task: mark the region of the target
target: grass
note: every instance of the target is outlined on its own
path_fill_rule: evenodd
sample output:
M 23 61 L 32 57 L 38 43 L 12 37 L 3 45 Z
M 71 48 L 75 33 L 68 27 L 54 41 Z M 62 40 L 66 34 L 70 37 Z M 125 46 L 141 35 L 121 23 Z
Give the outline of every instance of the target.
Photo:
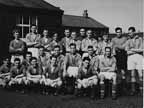
M 78 98 L 74 96 L 70 95 L 62 96 L 49 96 L 33 93 L 29 94 L 25 94 L 17 93 L 12 91 L 8 91 L 4 89 L 0 89 L 0 108 L 143 108 L 143 98 L 139 96 L 126 96 L 120 97 L 116 100 L 113 100 L 109 97 L 108 97 L 103 100 L 97 99 L 99 100 L 94 101 L 88 98 Z

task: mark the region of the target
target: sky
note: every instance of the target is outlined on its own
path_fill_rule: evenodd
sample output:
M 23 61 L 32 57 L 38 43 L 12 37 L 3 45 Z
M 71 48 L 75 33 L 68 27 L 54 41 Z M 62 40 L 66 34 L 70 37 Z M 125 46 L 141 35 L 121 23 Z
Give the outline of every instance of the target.
M 82 15 L 83 11 L 87 9 L 89 17 L 91 17 L 105 25 L 109 27 L 110 28 L 110 32 L 113 33 L 115 28 L 116 27 L 118 26 L 123 28 L 123 32 L 127 32 L 128 27 L 132 26 L 136 27 L 136 30 L 139 31 L 144 31 L 144 16 L 143 18 L 144 12 L 144 0 L 44 0 L 46 1 L 53 5 L 57 7 L 60 7 L 63 11 L 64 9 L 64 14 L 77 15 Z

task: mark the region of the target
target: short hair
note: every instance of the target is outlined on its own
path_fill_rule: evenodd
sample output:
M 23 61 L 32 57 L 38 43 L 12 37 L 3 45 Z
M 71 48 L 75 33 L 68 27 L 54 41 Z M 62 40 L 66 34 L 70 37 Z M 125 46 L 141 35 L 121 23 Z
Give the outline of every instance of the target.
M 90 31 L 93 32 L 91 29 L 88 29 L 86 32 Z
M 37 27 L 37 25 L 33 24 L 29 27 L 31 28 L 33 26 Z
M 19 58 L 15 58 L 14 61 L 15 63 L 15 61 L 19 61 L 20 63 L 20 59 Z
M 131 30 L 134 32 L 136 31 L 135 27 L 130 27 L 129 26 L 128 31 Z
M 14 34 L 15 33 L 19 33 L 19 30 L 17 29 L 15 29 L 11 32 Z
M 87 49 L 88 49 L 92 48 L 93 50 L 93 46 L 91 45 L 89 45 Z
M 33 60 L 37 60 L 37 58 L 36 57 L 32 57 L 30 60 L 30 62 Z
M 83 30 L 85 31 L 84 27 L 83 29 L 82 27 L 80 30 L 80 33 L 82 29 Z
M 32 52 L 28 51 L 26 52 L 26 56 L 27 54 L 32 56 Z
M 44 46 L 39 46 L 39 50 L 41 48 L 45 49 Z
M 66 29 L 63 31 L 67 31 L 66 30 L 70 31 L 70 29 Z
M 90 58 L 89 57 L 85 57 L 84 56 L 83 61 L 87 60 L 90 61 Z
M 50 57 L 50 61 L 52 58 L 56 58 L 56 59 L 58 58 L 54 55 L 51 55 Z
M 120 27 L 116 27 L 115 30 L 116 33 L 119 29 L 122 33 L 122 28 Z
M 59 45 L 55 45 L 54 48 L 55 50 L 55 48 L 59 48 L 60 50 L 60 46 Z
M 71 44 L 68 46 L 72 47 L 70 46 L 75 46 L 76 48 L 76 44 L 74 43 L 69 43 Z
M 105 47 L 105 51 L 106 49 L 110 49 L 110 52 L 112 50 L 111 47 Z

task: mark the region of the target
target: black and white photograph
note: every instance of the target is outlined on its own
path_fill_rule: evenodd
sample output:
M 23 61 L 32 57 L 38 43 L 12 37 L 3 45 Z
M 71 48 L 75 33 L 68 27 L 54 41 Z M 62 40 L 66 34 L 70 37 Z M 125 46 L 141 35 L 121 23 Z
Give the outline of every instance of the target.
M 144 0 L 0 0 L 0 108 L 144 108 L 143 103 L 143 91 L 144 55 Z

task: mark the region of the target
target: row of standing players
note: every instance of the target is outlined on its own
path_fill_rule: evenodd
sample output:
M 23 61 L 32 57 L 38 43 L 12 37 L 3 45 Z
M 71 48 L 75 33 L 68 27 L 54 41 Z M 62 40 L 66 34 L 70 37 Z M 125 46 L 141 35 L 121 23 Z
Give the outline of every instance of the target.
M 77 38 L 76 32 L 72 31 L 70 37 L 70 32 L 67 28 L 65 31 L 65 36 L 59 43 L 57 40 L 57 34 L 55 33 L 52 39 L 48 37 L 48 30 L 43 30 L 43 36 L 41 39 L 39 34 L 36 33 L 36 26 L 31 26 L 31 33 L 28 33 L 25 40 L 26 44 L 21 40 L 19 38 L 19 32 L 16 30 L 12 31 L 15 39 L 10 42 L 9 51 L 11 55 L 11 62 L 12 64 L 10 69 L 8 66 L 8 61 L 9 60 L 5 59 L 3 64 L 0 69 L 1 75 L 0 74 L 1 81 L 1 85 L 5 86 L 6 85 L 10 86 L 10 87 L 18 85 L 25 85 L 27 89 L 28 85 L 40 84 L 40 88 L 44 92 L 54 92 L 55 96 L 59 91 L 65 92 L 69 85 L 74 91 L 75 89 L 75 94 L 78 96 L 82 94 L 86 95 L 89 91 L 91 97 L 95 98 L 98 84 L 100 89 L 100 98 L 104 98 L 105 94 L 105 87 L 104 80 L 107 79 L 112 81 L 112 95 L 113 99 L 116 99 L 117 89 L 117 79 L 120 74 L 121 79 L 125 81 L 127 70 L 131 71 L 130 72 L 131 84 L 131 95 L 134 95 L 135 91 L 135 85 L 136 79 L 135 77 L 137 69 L 139 77 L 140 92 L 142 92 L 142 83 L 143 79 L 142 66 L 143 55 L 142 57 L 143 47 L 143 41 L 141 37 L 135 35 L 135 28 L 131 26 L 128 30 L 129 34 L 128 38 L 122 36 L 122 29 L 118 27 L 115 30 L 118 36 L 109 41 L 108 35 L 104 35 L 102 40 L 96 41 L 92 36 L 92 31 L 90 30 L 86 31 L 86 37 L 84 28 L 79 31 L 83 34 L 81 37 Z M 28 51 L 24 54 L 26 47 Z

